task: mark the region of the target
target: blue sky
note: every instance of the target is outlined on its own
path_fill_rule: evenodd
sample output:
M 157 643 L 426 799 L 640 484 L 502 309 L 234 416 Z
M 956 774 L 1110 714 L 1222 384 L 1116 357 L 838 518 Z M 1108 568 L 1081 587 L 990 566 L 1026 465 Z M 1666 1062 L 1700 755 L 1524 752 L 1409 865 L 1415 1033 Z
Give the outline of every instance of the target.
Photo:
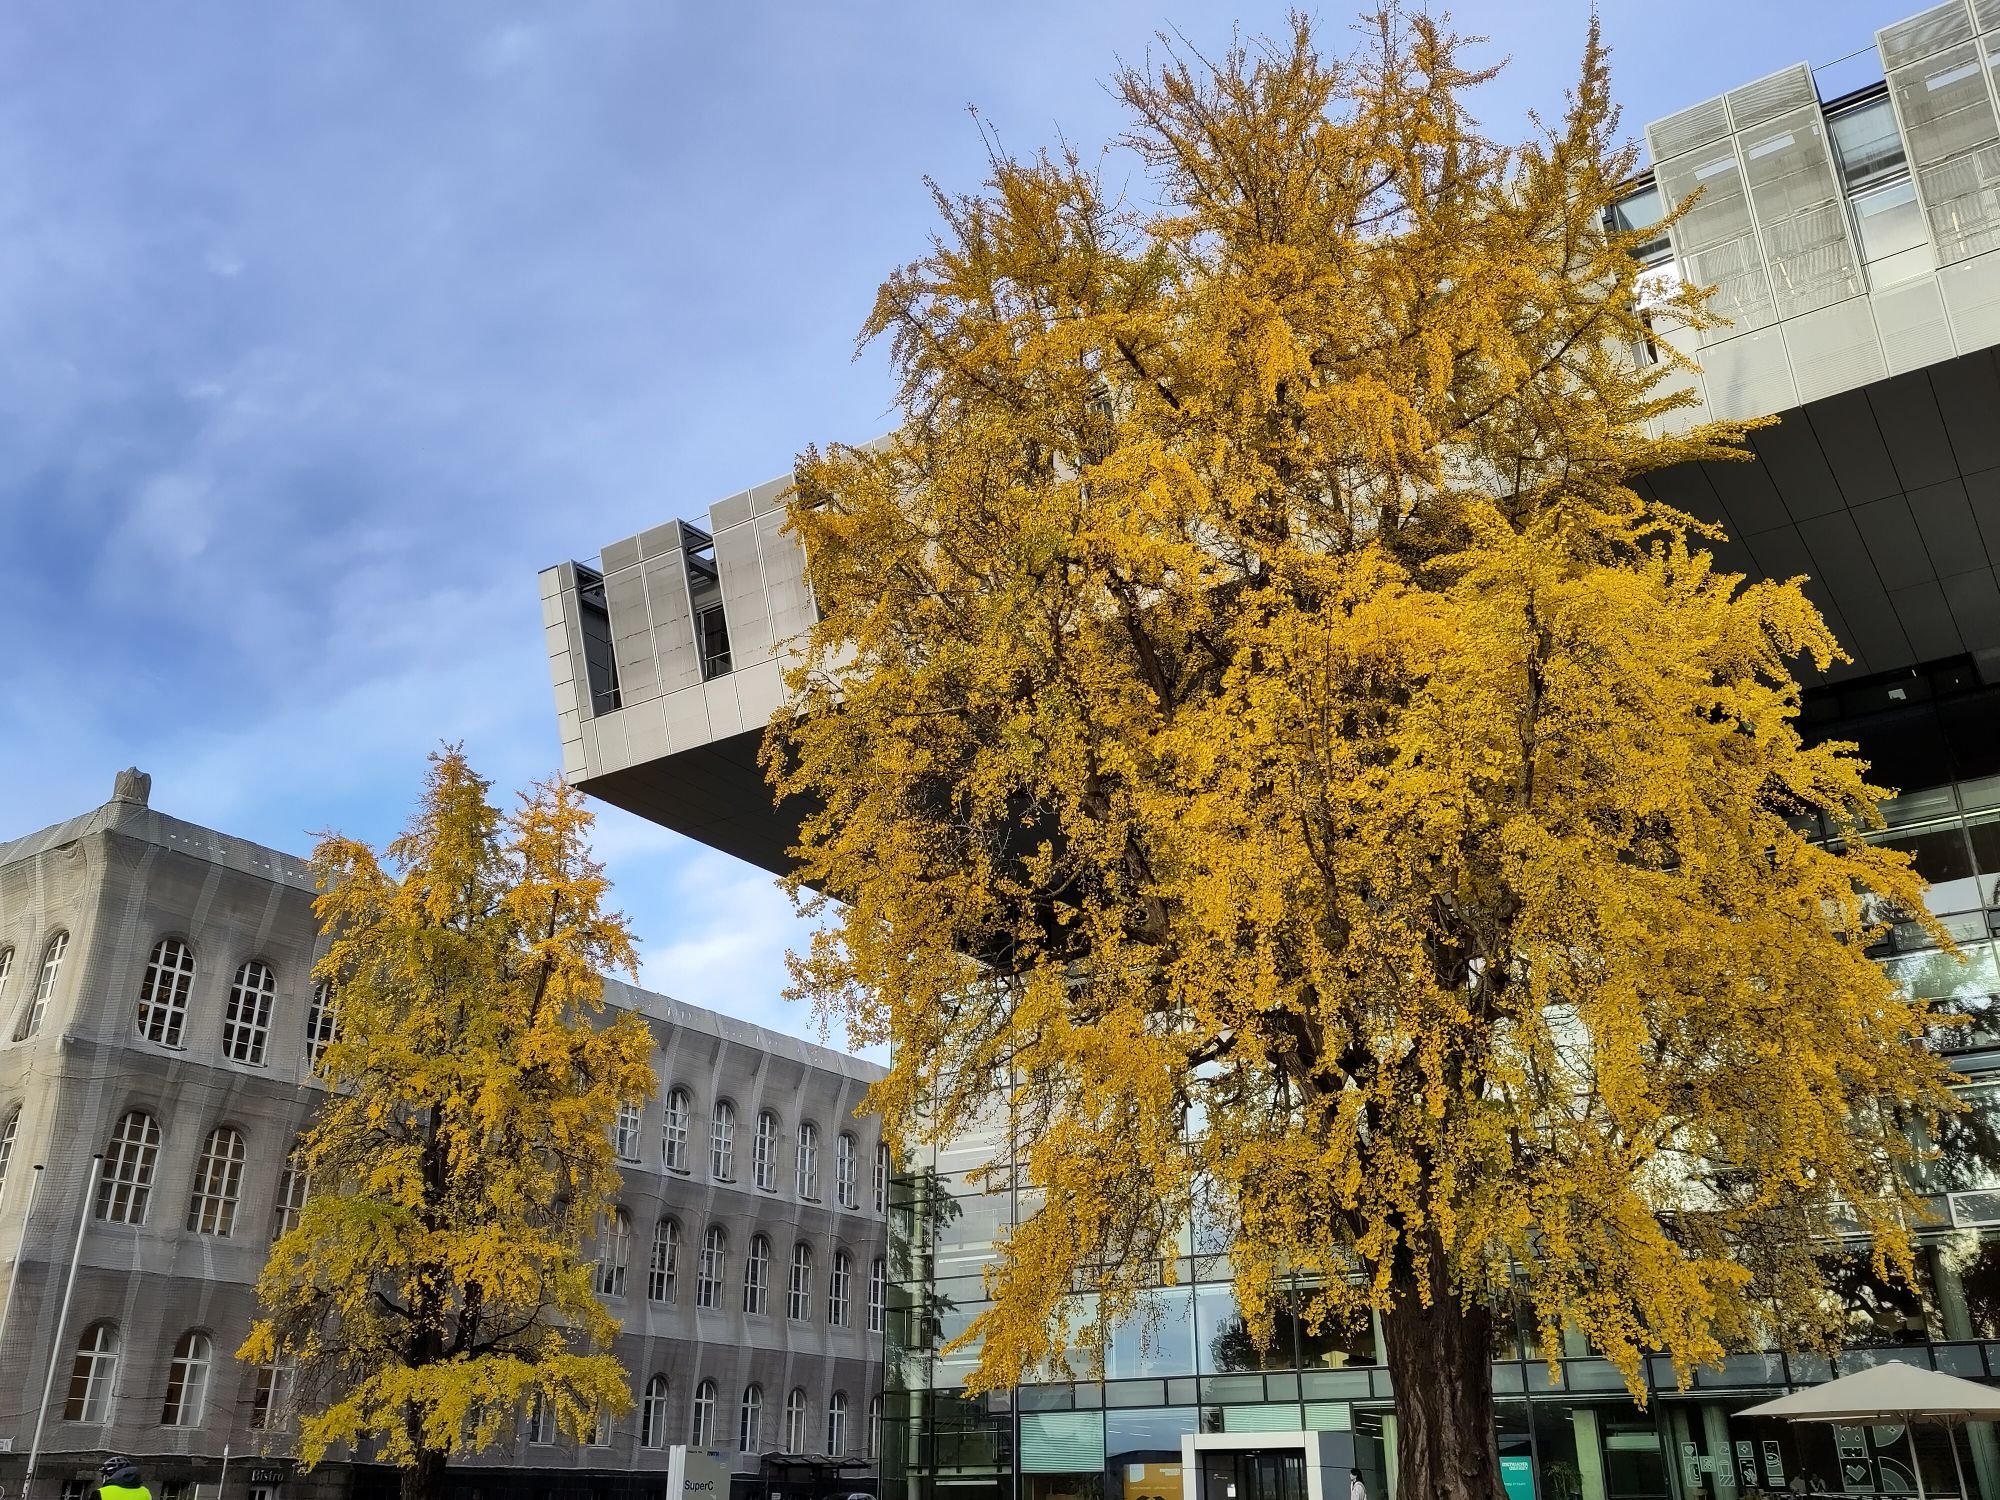
M 1283 27 L 1283 5 L 1159 0 L 851 5 L 451 1 L 425 4 L 78 6 L 63 0 L 14 0 L 0 23 L 0 838 L 102 802 L 122 765 L 152 771 L 156 807 L 299 853 L 328 826 L 379 841 L 401 822 L 430 746 L 454 738 L 504 787 L 550 773 L 558 755 L 536 604 L 535 572 L 783 471 L 806 442 L 868 437 L 887 424 L 888 377 L 879 357 L 853 358 L 853 335 L 884 272 L 921 252 L 931 220 L 923 174 L 956 191 L 978 185 L 984 150 L 965 107 L 975 103 L 1011 150 L 1109 140 L 1122 124 L 1101 80 L 1169 25 L 1205 49 Z M 779 999 L 790 909 L 766 875 L 607 808 L 598 843 L 640 935 L 646 982 L 690 1000 L 810 1036 L 813 1018 Z M 1916 0 L 1679 0 L 1672 6 L 1601 0 L 1628 128 L 1792 62 L 1825 63 L 1862 47 Z M 1454 18 L 1511 65 L 1486 94 L 1485 118 L 1506 134 L 1530 107 L 1557 108 L 1582 46 L 1585 0 L 1464 0 Z M 1317 10 L 1337 35 L 1348 9 Z

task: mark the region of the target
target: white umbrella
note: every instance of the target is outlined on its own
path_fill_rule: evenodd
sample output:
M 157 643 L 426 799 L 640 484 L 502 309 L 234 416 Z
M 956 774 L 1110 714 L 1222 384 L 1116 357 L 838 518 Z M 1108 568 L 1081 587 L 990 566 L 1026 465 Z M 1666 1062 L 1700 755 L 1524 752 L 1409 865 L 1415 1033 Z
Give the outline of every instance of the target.
M 1901 1361 L 1891 1361 L 1745 1409 L 1738 1416 L 1770 1416 L 1792 1421 L 1871 1423 L 1897 1419 L 1906 1427 L 1919 1500 L 1925 1495 L 1912 1424 L 1916 1418 L 1932 1418 L 1944 1424 L 1962 1499 L 1968 1500 L 1957 1448 L 1950 1434 L 1953 1422 L 2000 1419 L 2000 1390 L 1936 1371 L 1920 1369 Z

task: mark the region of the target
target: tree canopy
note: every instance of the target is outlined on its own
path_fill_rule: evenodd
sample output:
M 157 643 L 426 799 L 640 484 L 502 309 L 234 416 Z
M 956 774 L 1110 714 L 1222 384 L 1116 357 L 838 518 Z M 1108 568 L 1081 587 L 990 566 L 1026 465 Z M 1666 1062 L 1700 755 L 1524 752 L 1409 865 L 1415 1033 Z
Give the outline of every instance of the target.
M 332 1446 L 374 1439 L 383 1460 L 404 1466 L 406 1496 L 434 1495 L 446 1460 L 490 1447 L 537 1400 L 575 1437 L 630 1403 L 627 1375 L 608 1349 L 618 1325 L 595 1295 L 583 1249 L 618 1188 L 609 1131 L 619 1104 L 653 1092 L 651 1029 L 636 1015 L 602 1018 L 602 974 L 635 966 L 625 918 L 605 908 L 609 886 L 586 846 L 591 817 L 577 793 L 555 782 L 534 787 L 503 815 L 456 748 L 435 755 L 419 810 L 385 857 L 355 839 L 326 835 L 313 853 L 326 951 L 315 972 L 337 1005 L 338 1033 L 316 1064 L 328 1095 L 294 1156 L 311 1187 L 296 1225 L 275 1243 L 257 1290 L 266 1310 L 238 1357 L 292 1367 L 303 1459 L 313 1464 Z
M 1313 1325 L 1379 1310 L 1398 1396 L 1405 1494 L 1497 1493 L 1487 1363 L 1490 1310 L 1523 1296 L 1551 1356 L 1567 1321 L 1642 1387 L 1641 1355 L 1664 1350 L 1683 1367 L 1831 1326 L 1815 1247 L 1857 1231 L 1904 1260 L 1912 1117 L 1951 1107 L 1948 1070 L 1923 1045 L 1934 1020 L 1867 957 L 1892 917 L 1923 919 L 1920 884 L 1900 856 L 1868 843 L 1879 796 L 1850 747 L 1802 743 L 1796 665 L 1841 654 L 1797 582 L 1748 581 L 1716 567 L 1712 529 L 1635 491 L 1637 478 L 1679 463 L 1748 460 L 1744 424 L 1694 420 L 1685 359 L 1655 333 L 1708 322 L 1700 287 L 1638 307 L 1636 246 L 1608 217 L 1633 173 L 1594 25 L 1567 105 L 1511 147 L 1480 133 L 1466 43 L 1423 15 L 1371 16 L 1352 55 L 1328 56 L 1308 25 L 1208 61 L 1179 47 L 1114 79 L 1132 122 L 1121 155 L 996 156 L 983 192 L 937 196 L 932 247 L 884 283 L 863 339 L 886 339 L 900 380 L 899 426 L 879 444 L 804 453 L 790 507 L 820 612 L 764 751 L 775 788 L 806 809 L 793 888 L 825 924 L 795 966 L 797 986 L 895 1056 L 873 1100 L 902 1139 L 950 1138 L 998 1100 L 1040 1209 L 1012 1235 L 973 1329 L 984 1387 L 1081 1353 L 1165 1274 L 1195 1207 L 1230 1230 L 1238 1295 L 1254 1334 L 1268 1329 L 1279 1288 L 1303 1284 Z

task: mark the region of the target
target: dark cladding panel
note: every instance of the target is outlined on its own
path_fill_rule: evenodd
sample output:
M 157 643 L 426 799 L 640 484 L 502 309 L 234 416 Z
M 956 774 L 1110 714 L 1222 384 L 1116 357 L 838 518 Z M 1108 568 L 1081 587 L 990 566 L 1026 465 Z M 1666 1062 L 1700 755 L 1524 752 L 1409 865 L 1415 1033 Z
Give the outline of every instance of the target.
M 1873 412 L 1864 391 L 1851 391 L 1823 399 L 1806 409 L 1812 428 L 1829 463 L 1836 482 L 1849 505 L 1857 505 L 1895 493 L 1901 487 L 1893 464 L 1877 428 Z
M 1939 583 L 1931 581 L 1893 592 L 1890 597 L 1912 649 L 1920 660 L 1935 660 L 1961 654 L 1965 647 Z
M 1938 576 L 1912 517 L 1909 503 L 1900 495 L 1857 508 L 1851 515 L 1882 586 L 1892 592 Z
M 1755 432 L 1751 441 L 1793 520 L 1799 520 L 1841 509 L 1847 503 L 1819 444 L 1811 422 L 1802 409 L 1786 413 L 1775 426 Z
M 1876 383 L 1866 392 L 1902 488 L 1917 488 L 1952 478 L 1959 472 L 1927 372 L 1917 371 Z
M 1935 576 L 1942 577 L 1988 565 L 1984 545 L 1962 482 L 1956 479 L 1912 492 L 1908 498 L 1909 510 L 1926 549 Z

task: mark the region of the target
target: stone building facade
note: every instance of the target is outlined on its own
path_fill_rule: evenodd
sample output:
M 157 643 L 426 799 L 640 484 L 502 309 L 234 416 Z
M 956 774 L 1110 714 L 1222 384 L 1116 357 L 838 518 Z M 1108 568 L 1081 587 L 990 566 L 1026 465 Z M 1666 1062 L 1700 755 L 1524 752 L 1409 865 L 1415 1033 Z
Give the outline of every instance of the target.
M 306 1187 L 287 1170 L 287 1153 L 314 1110 L 311 1049 L 332 1021 L 309 979 L 316 939 L 310 872 L 301 860 L 154 811 L 145 777 L 128 772 L 104 806 L 0 847 L 0 1493 L 18 1497 L 40 1425 L 36 1498 L 75 1494 L 107 1451 L 141 1457 L 160 1497 L 214 1493 L 227 1447 L 229 1500 L 292 1500 L 380 1487 L 366 1466 L 342 1462 L 295 1474 L 283 1373 L 242 1367 L 233 1358 L 255 1315 L 253 1287 L 270 1243 Z M 881 1365 L 886 1180 L 874 1121 L 855 1116 L 876 1069 L 856 1059 L 614 981 L 607 1000 L 645 1016 L 657 1036 L 658 1093 L 619 1119 L 620 1213 L 599 1248 L 599 1289 L 625 1329 L 616 1348 L 633 1381 L 634 1407 L 589 1446 L 556 1439 L 525 1412 L 511 1443 L 485 1458 L 488 1491 L 651 1495 L 664 1484 L 669 1445 L 691 1443 L 750 1476 L 768 1454 L 843 1457 L 857 1480 L 871 1471 Z M 74 1289 L 63 1307 L 72 1252 L 80 1243 Z

